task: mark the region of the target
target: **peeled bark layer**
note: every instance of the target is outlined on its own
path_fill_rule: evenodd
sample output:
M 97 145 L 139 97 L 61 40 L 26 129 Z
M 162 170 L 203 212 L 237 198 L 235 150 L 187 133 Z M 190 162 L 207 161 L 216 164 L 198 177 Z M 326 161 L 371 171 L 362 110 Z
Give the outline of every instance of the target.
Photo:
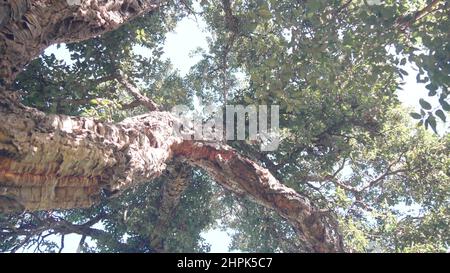
M 294 190 L 282 184 L 266 169 L 249 159 L 243 156 L 227 145 L 186 141 L 176 145 L 174 154 L 185 159 L 190 164 L 204 169 L 221 185 L 239 196 L 248 197 L 257 203 L 275 211 L 292 224 L 300 239 L 311 251 L 320 252 L 326 252 L 343 251 L 343 244 L 338 231 L 338 224 L 331 216 L 314 206 L 309 199 L 301 195 Z

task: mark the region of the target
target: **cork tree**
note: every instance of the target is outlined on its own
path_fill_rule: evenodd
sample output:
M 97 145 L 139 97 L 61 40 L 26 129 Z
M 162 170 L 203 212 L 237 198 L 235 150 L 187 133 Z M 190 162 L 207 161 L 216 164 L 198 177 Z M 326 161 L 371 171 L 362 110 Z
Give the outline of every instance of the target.
M 250 251 L 342 252 L 347 251 L 446 251 L 449 243 L 449 138 L 445 130 L 448 105 L 449 39 L 449 5 L 447 1 L 299 1 L 204 1 L 72 0 L 7 0 L 0 4 L 0 232 L 1 251 L 15 251 L 34 246 L 36 251 L 56 251 L 63 248 L 65 235 L 74 233 L 81 235 L 79 251 L 152 252 L 185 251 L 208 251 L 200 232 L 219 225 L 233 229 L 232 248 Z M 276 150 L 263 151 L 258 140 L 206 140 L 178 134 L 180 117 L 169 110 L 180 103 L 194 108 L 197 100 L 224 110 L 227 105 L 279 105 L 279 145 Z M 207 50 L 196 51 L 201 60 L 185 75 L 180 75 L 163 56 L 165 35 L 186 17 L 203 20 L 210 36 Z M 419 113 L 409 113 L 399 102 L 396 93 L 407 74 L 406 65 L 418 66 L 417 81 L 425 84 L 428 91 L 420 101 Z M 55 43 L 66 48 L 70 56 L 63 60 L 42 52 Z M 85 247 L 87 237 L 97 242 L 94 248 Z M 138 55 L 137 47 L 145 48 L 151 56 Z M 48 239 L 50 235 L 60 236 L 60 244 Z M 438 124 L 443 124 L 444 131 L 437 134 Z

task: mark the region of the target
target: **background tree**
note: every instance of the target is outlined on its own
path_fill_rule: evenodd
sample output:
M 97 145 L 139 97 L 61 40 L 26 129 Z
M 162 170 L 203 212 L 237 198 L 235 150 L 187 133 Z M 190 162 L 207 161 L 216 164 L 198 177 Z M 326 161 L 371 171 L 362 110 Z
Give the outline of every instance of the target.
M 216 159 L 205 159 L 194 153 L 174 158 L 160 174 L 147 176 L 131 172 L 133 181 L 149 181 L 129 188 L 107 182 L 95 196 L 80 192 L 89 199 L 76 199 L 82 207 L 93 202 L 88 198 L 95 197 L 97 205 L 85 209 L 51 210 L 1 214 L 1 251 L 14 251 L 26 248 L 37 251 L 58 251 L 63 248 L 65 235 L 73 233 L 82 235 L 79 251 L 149 252 L 172 251 L 207 251 L 208 247 L 199 234 L 210 227 L 229 227 L 234 230 L 231 248 L 247 251 L 301 252 L 306 251 L 447 251 L 449 246 L 450 203 L 449 152 L 450 140 L 447 132 L 439 136 L 413 124 L 408 113 L 400 104 L 395 93 L 401 87 L 406 65 L 413 63 L 419 67 L 417 82 L 427 83 L 430 97 L 437 97 L 440 105 L 433 109 L 426 99 L 421 100 L 422 112 L 410 114 L 427 128 L 435 130 L 439 118 L 445 122 L 448 109 L 449 41 L 449 3 L 445 1 L 384 1 L 382 5 L 371 5 L 363 1 L 202 1 L 197 9 L 188 1 L 166 2 L 150 8 L 132 1 L 117 1 L 124 20 L 144 14 L 125 24 L 106 22 L 103 27 L 100 18 L 106 18 L 115 5 L 67 23 L 61 15 L 62 27 L 40 30 L 51 43 L 81 41 L 67 45 L 73 64 L 69 65 L 51 56 L 42 55 L 33 61 L 19 74 L 21 66 L 45 47 L 24 45 L 36 49 L 16 60 L 11 56 L 12 41 L 20 41 L 21 33 L 13 21 L 25 20 L 25 29 L 33 29 L 38 19 L 26 11 L 37 7 L 28 1 L 7 1 L 0 13 L 0 44 L 4 94 L 20 93 L 20 102 L 49 114 L 81 116 L 111 123 L 135 124 L 133 119 L 123 119 L 156 110 L 168 110 L 175 104 L 193 105 L 193 97 L 201 98 L 203 103 L 226 104 L 280 104 L 281 145 L 275 152 L 261 152 L 255 143 L 236 141 L 227 142 L 239 155 L 236 160 L 249 165 L 243 182 L 225 167 L 218 172 Z M 182 77 L 161 59 L 165 32 L 171 31 L 180 19 L 188 15 L 202 18 L 207 24 L 211 37 L 208 50 L 186 76 Z M 9 145 L 22 140 L 12 139 L 11 132 L 27 131 L 6 118 L 17 112 L 35 115 L 30 110 L 21 108 L 2 94 L 2 124 L 0 131 L 0 185 L 12 193 L 7 174 L 34 173 L 19 164 L 23 154 Z M 299 204 L 313 204 L 312 208 L 303 207 L 306 216 L 293 217 L 293 209 L 283 214 L 282 206 L 273 199 L 264 199 L 264 191 L 245 188 L 252 171 L 260 167 L 269 171 L 278 182 L 296 191 Z M 4 194 L 0 200 L 2 209 L 22 207 L 11 194 Z M 132 47 L 136 45 L 146 47 L 154 53 L 150 59 L 137 55 Z M 83 157 L 72 152 L 68 162 L 82 161 Z M 95 247 L 89 249 L 85 243 L 88 238 L 96 241 Z M 61 236 L 59 243 L 51 235 Z M 224 188 L 216 186 L 213 181 L 219 182 Z M 105 34 L 85 41 L 99 33 Z M 339 244 L 342 237 L 345 249 Z

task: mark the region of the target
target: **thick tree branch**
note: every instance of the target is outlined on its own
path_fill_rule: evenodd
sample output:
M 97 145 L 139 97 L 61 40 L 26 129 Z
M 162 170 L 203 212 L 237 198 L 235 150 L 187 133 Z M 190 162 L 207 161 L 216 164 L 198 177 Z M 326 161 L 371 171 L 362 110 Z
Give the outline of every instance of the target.
M 177 121 L 169 112 L 152 112 L 146 115 L 130 118 L 118 124 L 103 123 L 91 119 L 58 115 L 46 115 L 36 110 L 22 106 L 3 97 L 0 101 L 0 196 L 16 203 L 12 208 L 22 207 L 28 210 L 81 207 L 90 206 L 96 202 L 102 189 L 114 192 L 123 190 L 130 186 L 151 180 L 162 174 L 168 164 L 173 164 L 173 159 L 182 158 L 192 165 L 203 168 L 220 184 L 240 196 L 248 196 L 257 202 L 276 211 L 290 222 L 297 230 L 301 240 L 306 243 L 311 251 L 343 251 L 343 247 L 336 223 L 306 198 L 282 184 L 271 175 L 269 171 L 247 158 L 240 155 L 229 146 L 217 144 L 198 143 L 184 140 L 176 136 L 174 127 Z M 0 207 L 4 211 L 11 207 Z
M 109 1 L 89 0 L 72 1 L 66 0 L 51 1 L 47 0 L 8 0 L 0 5 L 0 78 L 0 85 L 9 86 L 18 74 L 28 62 L 39 55 L 47 47 L 56 43 L 68 43 L 86 40 L 115 29 L 124 23 L 140 15 L 158 8 L 163 1 L 155 0 L 142 1 L 138 0 L 113 0 Z
M 227 145 L 198 143 L 186 141 L 175 147 L 175 154 L 183 158 L 192 165 L 200 167 L 204 169 L 214 178 L 216 182 L 240 196 L 248 196 L 256 202 L 266 207 L 274 210 L 291 223 L 299 235 L 299 239 L 307 244 L 306 248 L 311 251 L 326 252 L 343 251 L 343 244 L 340 236 L 338 233 L 338 226 L 334 219 L 325 213 L 323 213 L 306 198 L 302 196 L 290 188 L 282 184 L 267 170 L 249 159 L 242 156 L 233 149 Z
M 166 167 L 166 161 L 171 155 L 170 146 L 182 140 L 174 135 L 173 128 L 174 119 L 169 113 L 151 112 L 150 114 L 127 119 L 118 124 L 104 123 L 91 119 L 58 115 L 49 115 L 21 105 L 3 95 L 0 99 L 0 197 L 1 210 L 16 210 L 22 206 L 29 210 L 60 208 L 83 207 L 92 205 L 103 188 L 111 192 L 124 189 L 129 185 L 147 181 L 160 175 Z M 13 199 L 19 202 L 14 203 Z

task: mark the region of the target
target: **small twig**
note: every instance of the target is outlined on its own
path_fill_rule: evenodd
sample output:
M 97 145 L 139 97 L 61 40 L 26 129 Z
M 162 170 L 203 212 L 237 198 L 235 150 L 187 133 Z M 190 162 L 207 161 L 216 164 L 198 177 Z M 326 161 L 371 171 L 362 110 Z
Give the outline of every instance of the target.
M 76 253 L 81 253 L 82 249 L 86 239 L 86 235 L 84 233 L 81 238 L 77 248 Z
M 141 93 L 135 85 L 133 85 L 125 75 L 117 75 L 116 80 L 125 87 L 125 88 L 139 103 L 145 107 L 150 111 L 158 111 L 160 110 L 158 105 L 152 100 L 146 96 L 142 94 Z
M 141 105 L 140 101 L 136 100 L 135 100 L 131 102 L 130 103 L 121 105 L 121 110 L 128 110 L 133 109 L 139 106 L 141 106 Z
M 62 234 L 61 239 L 61 243 L 60 248 L 58 252 L 59 253 L 61 253 L 64 248 L 64 244 L 65 234 Z
M 180 0 L 180 1 L 183 5 L 188 11 L 188 13 L 193 15 L 196 22 L 198 23 L 197 13 L 198 15 L 199 13 L 193 10 L 188 4 L 185 0 Z
M 11 251 L 11 253 L 15 253 L 16 252 L 26 244 L 27 244 L 29 240 L 32 237 L 29 235 L 25 237 L 24 240 L 14 247 Z

